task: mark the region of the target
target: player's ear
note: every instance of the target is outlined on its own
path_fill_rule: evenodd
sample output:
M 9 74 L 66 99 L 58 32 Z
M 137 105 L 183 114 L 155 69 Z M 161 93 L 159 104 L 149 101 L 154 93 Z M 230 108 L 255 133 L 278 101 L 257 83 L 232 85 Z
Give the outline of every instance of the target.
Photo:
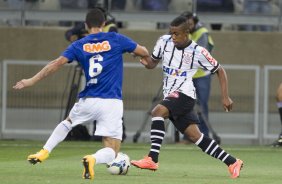
M 105 27 L 106 23 L 106 21 L 104 21 L 101 27 Z
M 89 31 L 89 29 L 88 25 L 85 23 L 84 22 L 85 30 Z

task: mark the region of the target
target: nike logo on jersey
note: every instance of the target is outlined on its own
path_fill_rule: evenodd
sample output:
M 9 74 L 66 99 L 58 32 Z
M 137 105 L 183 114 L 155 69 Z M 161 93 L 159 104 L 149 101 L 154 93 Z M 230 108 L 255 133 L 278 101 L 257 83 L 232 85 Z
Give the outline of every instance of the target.
M 167 52 L 172 52 L 172 50 L 169 51 L 168 49 L 167 51 L 165 47 L 164 51 Z
M 102 43 L 98 42 L 99 43 L 87 43 L 83 45 L 83 49 L 85 52 L 92 53 L 98 53 L 107 51 L 111 50 L 111 47 L 108 41 L 103 41 Z
M 163 72 L 169 75 L 175 76 L 179 76 L 183 77 L 181 76 L 186 77 L 187 76 L 187 72 L 185 71 L 183 71 L 179 69 L 175 69 L 164 66 L 163 67 Z

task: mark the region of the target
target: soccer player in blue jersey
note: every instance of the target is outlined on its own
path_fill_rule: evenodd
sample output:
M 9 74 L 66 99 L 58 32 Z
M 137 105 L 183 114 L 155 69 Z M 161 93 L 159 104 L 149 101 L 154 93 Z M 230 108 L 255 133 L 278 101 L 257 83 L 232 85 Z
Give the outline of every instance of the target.
M 94 154 L 85 156 L 82 161 L 84 166 L 83 179 L 94 179 L 94 164 L 107 163 L 115 159 L 120 147 L 122 136 L 122 119 L 123 113 L 122 90 L 123 64 L 122 54 L 126 52 L 131 52 L 135 55 L 142 57 L 148 57 L 149 53 L 145 47 L 141 46 L 129 38 L 121 34 L 113 32 L 103 33 L 102 29 L 105 23 L 105 18 L 103 12 L 97 8 L 87 12 L 85 24 L 88 31 L 89 35 L 81 39 L 74 42 L 56 59 L 47 64 L 44 68 L 32 77 L 27 79 L 22 79 L 13 86 L 14 89 L 21 89 L 32 86 L 44 78 L 60 69 L 64 64 L 76 61 L 82 66 L 86 80 L 86 84 L 84 90 L 79 93 L 79 100 L 72 108 L 67 118 L 58 124 L 41 150 L 35 154 L 29 155 L 27 159 L 32 164 L 42 162 L 48 158 L 50 153 L 59 143 L 63 141 L 71 129 L 78 124 L 87 123 L 92 123 L 95 119 L 97 123 L 95 134 L 103 137 L 103 142 L 104 148 L 100 149 Z

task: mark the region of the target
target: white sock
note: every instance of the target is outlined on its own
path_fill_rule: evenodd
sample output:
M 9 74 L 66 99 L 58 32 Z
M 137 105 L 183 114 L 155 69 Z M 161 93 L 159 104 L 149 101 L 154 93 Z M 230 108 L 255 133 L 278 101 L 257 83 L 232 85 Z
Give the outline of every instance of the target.
M 92 155 L 96 160 L 96 164 L 106 164 L 114 160 L 115 158 L 115 152 L 112 148 L 106 147 L 107 148 L 103 148 L 99 150 L 94 154 Z
M 69 121 L 65 120 L 63 121 L 57 125 L 57 126 L 53 131 L 51 135 L 44 146 L 42 147 L 45 149 L 49 151 L 49 153 L 61 142 L 65 139 L 67 135 L 72 128 L 71 123 Z

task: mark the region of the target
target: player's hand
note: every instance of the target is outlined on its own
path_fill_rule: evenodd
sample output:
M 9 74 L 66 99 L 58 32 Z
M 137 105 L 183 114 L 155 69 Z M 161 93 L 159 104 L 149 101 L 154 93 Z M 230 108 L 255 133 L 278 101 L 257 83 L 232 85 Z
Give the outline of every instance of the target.
M 233 102 L 231 98 L 229 96 L 228 98 L 224 98 L 222 101 L 223 105 L 225 111 L 228 112 L 232 110 Z
M 147 60 L 142 57 L 140 59 L 140 63 L 146 67 L 147 65 L 148 67 L 148 64 Z
M 13 87 L 13 89 L 17 89 L 17 90 L 25 88 L 33 85 L 35 83 L 30 79 L 22 79 L 22 80 L 17 82 Z

